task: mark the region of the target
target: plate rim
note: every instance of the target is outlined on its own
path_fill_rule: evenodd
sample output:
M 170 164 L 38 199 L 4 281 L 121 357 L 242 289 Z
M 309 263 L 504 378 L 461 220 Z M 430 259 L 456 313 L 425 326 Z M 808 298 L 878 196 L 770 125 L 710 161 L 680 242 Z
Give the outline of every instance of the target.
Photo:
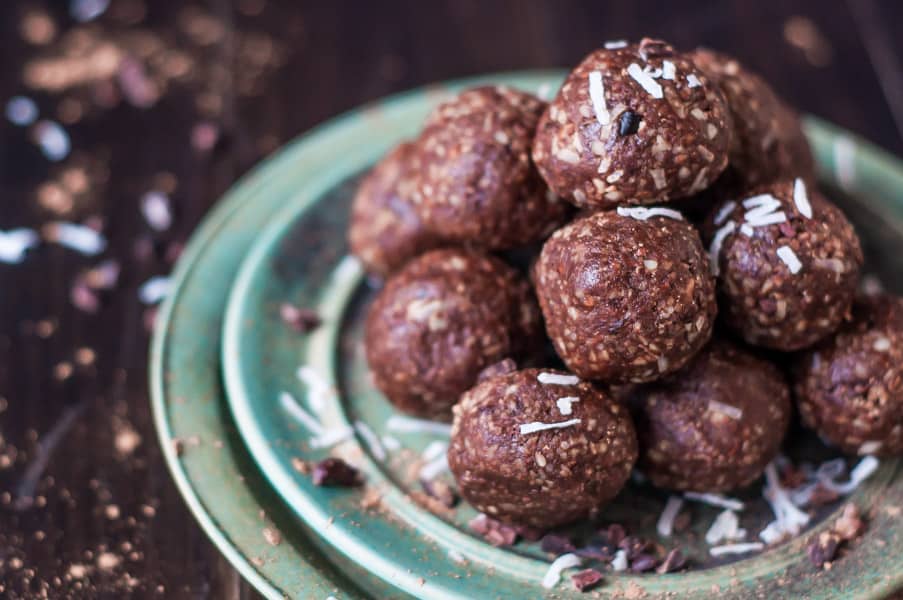
M 151 367 L 149 371 L 152 410 L 158 438 L 165 461 L 180 493 L 195 518 L 207 535 L 235 568 L 256 588 L 269 597 L 283 597 L 277 587 L 259 572 L 225 534 L 223 527 L 210 517 L 199 494 L 171 444 L 172 432 L 169 424 L 164 374 L 167 334 L 174 310 L 179 301 L 183 287 L 207 249 L 217 242 L 219 231 L 241 214 L 241 201 L 254 191 L 265 189 L 267 176 L 297 155 L 299 148 L 316 142 L 319 137 L 329 135 L 335 128 L 383 103 L 393 103 L 428 92 L 436 87 L 459 86 L 511 78 L 540 77 L 561 77 L 564 72 L 559 70 L 529 70 L 490 74 L 422 86 L 369 103 L 333 118 L 290 142 L 265 159 L 234 184 L 196 229 L 172 276 L 173 292 L 161 308 L 151 347 Z M 877 164 L 879 168 L 903 183 L 903 173 L 898 159 L 856 136 L 818 119 L 807 117 L 807 132 L 821 130 L 820 135 L 841 135 L 856 141 L 859 160 Z M 282 209 L 278 207 L 267 216 L 268 225 Z M 244 451 L 250 455 L 254 464 L 260 468 L 252 452 L 245 446 Z

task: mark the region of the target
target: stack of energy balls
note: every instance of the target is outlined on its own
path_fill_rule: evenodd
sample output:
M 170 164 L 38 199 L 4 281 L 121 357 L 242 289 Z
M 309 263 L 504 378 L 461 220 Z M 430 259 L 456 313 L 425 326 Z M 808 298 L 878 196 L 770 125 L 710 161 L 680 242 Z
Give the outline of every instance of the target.
M 620 491 L 635 466 L 656 486 L 680 491 L 723 492 L 751 484 L 778 452 L 790 422 L 794 397 L 803 422 L 846 453 L 888 455 L 903 453 L 903 301 L 893 296 L 856 297 L 864 255 L 848 219 L 816 189 L 811 154 L 796 114 L 760 78 L 729 57 L 703 49 L 682 53 L 660 40 L 644 39 L 639 44 L 613 43 L 591 53 L 572 71 L 551 103 L 507 87 L 472 88 L 436 108 L 417 139 L 394 148 L 368 175 L 356 195 L 349 235 L 351 248 L 372 274 L 387 278 L 368 314 L 365 344 L 375 384 L 397 408 L 413 415 L 454 422 L 448 460 L 462 496 L 483 512 L 504 522 L 547 528 L 591 516 Z M 795 365 L 785 373 L 773 360 Z M 549 341 L 564 368 L 548 353 Z M 514 266 L 528 256 L 529 268 Z

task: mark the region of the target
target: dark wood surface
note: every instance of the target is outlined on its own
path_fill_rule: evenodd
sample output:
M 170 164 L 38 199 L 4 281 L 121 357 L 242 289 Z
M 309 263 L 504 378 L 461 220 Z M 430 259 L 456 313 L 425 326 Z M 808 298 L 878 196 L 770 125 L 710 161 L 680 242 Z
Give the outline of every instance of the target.
M 0 122 L 0 230 L 101 217 L 110 248 L 91 258 L 49 243 L 31 251 L 23 264 L 0 266 L 0 597 L 104 597 L 231 598 L 255 596 L 198 529 L 170 480 L 152 429 L 146 382 L 149 309 L 138 301 L 137 287 L 152 276 L 167 273 L 178 250 L 205 213 L 236 178 L 280 144 L 331 116 L 384 95 L 432 81 L 492 71 L 570 65 L 607 39 L 661 36 L 684 48 L 701 43 L 733 53 L 767 78 L 794 105 L 852 130 L 895 153 L 903 155 L 903 43 L 896 28 L 903 20 L 903 4 L 892 0 L 583 1 L 304 2 L 267 0 L 188 2 L 117 0 L 97 19 L 81 25 L 70 16 L 69 2 L 9 1 L 0 3 L 0 104 L 16 94 L 35 99 L 42 117 L 61 121 L 72 141 L 72 151 L 62 162 L 49 162 L 33 142 L 31 128 Z M 96 314 L 75 307 L 69 297 L 79 273 L 107 258 L 117 259 L 123 270 L 115 289 L 101 295 Z M 176 213 L 170 230 L 154 234 L 138 211 L 141 195 L 153 189 L 168 191 Z

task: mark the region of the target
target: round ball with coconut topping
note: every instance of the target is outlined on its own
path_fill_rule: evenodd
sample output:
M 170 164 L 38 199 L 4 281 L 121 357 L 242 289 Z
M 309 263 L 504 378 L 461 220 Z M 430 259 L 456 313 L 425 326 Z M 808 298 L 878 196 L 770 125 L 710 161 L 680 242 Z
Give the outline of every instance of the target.
M 744 68 L 737 60 L 722 54 L 700 48 L 691 53 L 693 60 L 722 90 L 727 101 L 733 124 L 733 133 L 729 153 L 731 175 L 744 186 L 748 187 L 786 178 L 802 177 L 807 181 L 814 181 L 814 164 L 810 148 L 802 129 L 798 115 L 778 97 L 769 85 L 757 75 Z
M 384 277 L 394 271 L 411 258 L 437 246 L 442 242 L 438 235 L 428 230 L 418 216 L 412 204 L 416 175 L 419 171 L 419 156 L 414 143 L 404 142 L 395 147 L 368 173 L 359 186 L 352 205 L 348 238 L 352 253 L 359 257 L 368 272 Z
M 858 238 L 851 225 L 839 209 L 826 200 L 817 190 L 799 178 L 752 189 L 746 197 L 725 201 L 715 207 L 704 229 L 710 233 L 712 266 L 718 277 L 719 298 L 726 323 L 751 344 L 784 351 L 793 351 L 808 347 L 837 329 L 848 312 L 856 291 L 863 258 Z
M 495 250 L 511 248 L 543 239 L 569 216 L 569 205 L 550 192 L 530 161 L 530 146 L 544 103 L 532 95 L 502 86 L 472 88 L 437 107 L 430 116 L 419 139 L 421 169 L 415 201 L 419 214 L 428 227 L 449 239 Z
M 890 456 L 903 454 L 903 298 L 882 295 L 860 299 L 853 307 L 853 320 L 842 327 L 837 335 L 802 356 L 795 370 L 795 393 L 803 422 L 847 453 Z
M 713 280 L 710 273 L 707 258 L 696 230 L 671 209 L 635 207 L 596 213 L 575 221 L 556 232 L 545 244 L 534 268 L 533 279 L 544 316 L 547 332 L 557 352 L 569 369 L 584 378 L 601 380 L 611 383 L 648 382 L 680 368 L 709 340 L 717 310 Z
M 722 492 L 745 486 L 757 478 L 778 452 L 790 420 L 791 408 L 788 388 L 779 370 L 773 365 L 725 341 L 716 340 L 706 348 L 682 371 L 645 387 L 635 393 L 637 426 L 641 449 L 639 467 L 655 486 L 676 490 L 704 492 Z
M 540 315 L 528 283 L 513 269 L 498 259 L 474 251 L 446 249 L 430 251 L 411 261 L 389 279 L 370 307 L 365 326 L 365 343 L 367 359 L 376 385 L 397 408 L 408 413 L 429 418 L 450 419 L 452 406 L 463 392 L 472 386 L 483 369 L 506 358 L 527 358 L 540 346 L 542 337 Z
M 729 112 L 722 92 L 690 58 L 661 41 L 645 39 L 639 44 L 593 51 L 572 71 L 540 120 L 533 146 L 533 158 L 541 174 L 556 193 L 579 206 L 605 209 L 627 204 L 653 204 L 693 195 L 708 187 L 727 166 L 730 138 Z
M 448 462 L 462 496 L 478 510 L 500 521 L 546 529 L 592 515 L 619 492 L 628 478 L 637 456 L 636 434 L 627 410 L 602 390 L 565 372 L 540 369 L 526 369 L 489 378 L 465 393 L 455 408 Z

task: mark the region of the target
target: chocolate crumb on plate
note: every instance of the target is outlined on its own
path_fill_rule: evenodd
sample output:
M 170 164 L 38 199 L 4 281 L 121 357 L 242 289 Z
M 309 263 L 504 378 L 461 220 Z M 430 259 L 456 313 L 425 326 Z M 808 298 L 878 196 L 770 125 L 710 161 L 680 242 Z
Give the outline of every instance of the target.
M 323 460 L 317 463 L 311 472 L 311 477 L 313 484 L 319 486 L 342 487 L 353 487 L 361 485 L 362 481 L 358 470 L 339 458 L 331 457 Z
M 280 307 L 280 316 L 282 321 L 298 333 L 307 333 L 314 330 L 322 324 L 322 319 L 314 310 L 301 307 L 297 307 L 289 303 L 283 303 Z
M 686 566 L 687 561 L 682 551 L 678 548 L 673 548 L 667 555 L 663 562 L 657 567 L 656 572 L 660 574 L 670 573 L 681 569 Z
M 838 547 L 842 540 L 834 531 L 829 530 L 820 533 L 815 538 L 807 547 L 807 553 L 812 564 L 817 567 L 822 568 L 827 568 L 827 566 L 835 557 Z
M 571 539 L 565 536 L 556 534 L 546 534 L 541 541 L 541 550 L 544 552 L 558 555 L 576 551 L 576 549 Z
M 422 487 L 426 494 L 438 501 L 448 508 L 452 508 L 457 504 L 459 499 L 453 488 L 445 482 L 439 479 L 434 479 L 430 480 L 422 479 L 420 482 Z
M 594 568 L 582 570 L 570 576 L 575 589 L 581 592 L 589 591 L 603 581 L 603 575 Z

